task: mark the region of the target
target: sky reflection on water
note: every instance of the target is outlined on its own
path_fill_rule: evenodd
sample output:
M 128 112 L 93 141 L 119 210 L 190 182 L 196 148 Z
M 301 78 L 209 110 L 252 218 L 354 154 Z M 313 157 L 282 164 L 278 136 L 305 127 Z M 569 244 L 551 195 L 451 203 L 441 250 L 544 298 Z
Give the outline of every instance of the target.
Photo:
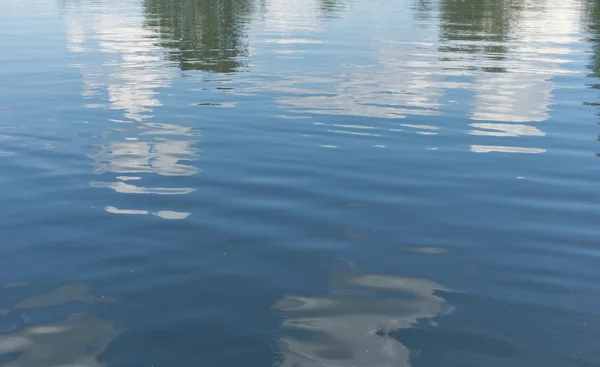
M 600 360 L 597 345 L 598 293 L 598 208 L 597 171 L 600 74 L 600 1 L 592 0 L 273 0 L 13 1 L 0 1 L 0 47 L 7 51 L 0 60 L 0 183 L 1 221 L 0 280 L 11 285 L 0 289 L 0 364 L 7 367 L 144 366 L 198 365 L 215 366 L 374 366 L 592 366 Z M 332 276 L 331 267 L 341 259 L 356 261 L 360 268 Z

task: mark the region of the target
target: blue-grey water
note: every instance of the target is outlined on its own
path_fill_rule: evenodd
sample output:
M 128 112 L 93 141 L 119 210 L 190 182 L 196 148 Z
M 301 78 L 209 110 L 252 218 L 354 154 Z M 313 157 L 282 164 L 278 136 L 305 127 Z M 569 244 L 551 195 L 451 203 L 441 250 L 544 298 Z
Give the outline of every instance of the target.
M 600 367 L 600 125 L 600 0 L 0 0 L 0 365 L 8 367 L 255 367 L 401 367 L 449 366 Z

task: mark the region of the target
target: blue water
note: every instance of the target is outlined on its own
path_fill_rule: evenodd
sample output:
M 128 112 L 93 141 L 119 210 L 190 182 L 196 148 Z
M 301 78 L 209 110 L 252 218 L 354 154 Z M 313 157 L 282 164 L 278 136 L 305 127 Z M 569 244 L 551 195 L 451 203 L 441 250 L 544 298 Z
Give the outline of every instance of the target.
M 600 367 L 600 203 L 598 146 L 600 102 L 600 2 L 592 0 L 104 0 L 0 0 L 0 365 L 8 367 L 276 366 L 287 367 L 518 366 L 529 367 Z

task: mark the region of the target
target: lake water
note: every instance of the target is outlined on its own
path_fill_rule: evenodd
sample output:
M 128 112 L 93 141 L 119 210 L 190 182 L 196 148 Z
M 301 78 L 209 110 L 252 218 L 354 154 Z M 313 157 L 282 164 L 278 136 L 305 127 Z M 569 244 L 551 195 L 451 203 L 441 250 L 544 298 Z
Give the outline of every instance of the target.
M 354 367 L 453 366 L 600 367 L 600 143 L 600 0 L 0 0 L 0 365 L 8 367 L 138 367 L 209 366 Z

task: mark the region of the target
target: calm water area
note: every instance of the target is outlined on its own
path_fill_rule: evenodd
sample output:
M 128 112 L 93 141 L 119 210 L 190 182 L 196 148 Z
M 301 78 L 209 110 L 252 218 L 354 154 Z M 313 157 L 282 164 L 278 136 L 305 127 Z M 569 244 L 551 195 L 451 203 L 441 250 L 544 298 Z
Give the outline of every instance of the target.
M 0 0 L 0 366 L 10 367 L 582 367 L 600 367 L 600 0 Z

